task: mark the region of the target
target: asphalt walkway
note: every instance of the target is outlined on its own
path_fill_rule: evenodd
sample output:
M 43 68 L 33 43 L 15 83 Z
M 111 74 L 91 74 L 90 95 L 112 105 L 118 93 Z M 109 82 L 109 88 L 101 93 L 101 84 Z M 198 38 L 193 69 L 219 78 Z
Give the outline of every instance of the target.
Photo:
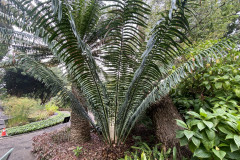
M 5 128 L 5 120 L 8 118 L 5 114 L 4 116 L 3 109 L 1 106 L 1 102 L 0 104 L 0 130 L 4 128 Z
M 35 158 L 33 154 L 31 153 L 32 147 L 32 138 L 37 135 L 43 134 L 45 132 L 51 132 L 58 129 L 65 127 L 70 125 L 70 122 L 63 124 L 59 124 L 55 126 L 47 128 L 33 132 L 19 135 L 9 137 L 1 138 L 0 136 L 0 157 L 2 157 L 6 152 L 12 148 L 14 148 L 14 149 L 9 159 L 10 160 L 34 160 Z

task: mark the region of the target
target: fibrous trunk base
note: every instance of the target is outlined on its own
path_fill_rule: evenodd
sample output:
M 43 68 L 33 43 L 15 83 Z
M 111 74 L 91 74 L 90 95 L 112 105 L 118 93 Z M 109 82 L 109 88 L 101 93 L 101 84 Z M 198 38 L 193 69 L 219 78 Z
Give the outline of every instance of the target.
M 90 125 L 88 121 L 76 113 L 77 112 L 72 111 L 71 116 L 71 138 L 69 139 L 75 143 L 79 144 L 84 143 L 90 140 L 91 139 L 90 134 Z
M 90 132 L 90 124 L 82 115 L 78 114 L 78 113 L 73 107 L 71 114 L 71 134 L 70 138 L 74 143 L 78 143 L 79 144 L 84 143 L 90 140 L 91 139 Z M 81 92 L 77 88 L 77 86 L 73 84 L 72 87 L 72 91 L 74 95 L 78 100 L 80 103 L 85 109 L 87 112 L 87 105 L 86 101 L 83 96 Z
M 152 120 L 154 127 L 156 136 L 159 142 L 163 144 L 163 148 L 166 149 L 176 147 L 177 149 L 177 155 L 179 160 L 182 159 L 183 156 L 187 158 L 189 157 L 190 158 L 192 154 L 188 148 L 184 146 L 185 147 L 180 147 L 179 141 L 176 137 L 176 131 L 182 129 L 181 127 L 177 126 L 176 121 L 176 119 L 182 120 L 182 118 L 176 107 L 174 105 L 170 97 L 166 95 L 162 100 L 151 106 L 151 112 L 150 110 Z

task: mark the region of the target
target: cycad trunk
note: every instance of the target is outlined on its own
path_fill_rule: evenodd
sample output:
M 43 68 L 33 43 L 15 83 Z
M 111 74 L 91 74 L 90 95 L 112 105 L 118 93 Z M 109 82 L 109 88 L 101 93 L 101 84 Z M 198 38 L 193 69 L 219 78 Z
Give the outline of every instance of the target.
M 177 151 L 178 159 L 181 160 L 183 156 L 185 157 L 189 157 L 191 156 L 191 152 L 189 151 L 187 147 L 180 147 L 180 145 L 178 139 L 176 139 L 176 131 L 182 129 L 181 127 L 177 126 L 176 122 L 176 118 L 182 120 L 182 118 L 176 107 L 174 105 L 170 97 L 166 95 L 162 100 L 155 104 L 151 106 L 151 116 L 153 124 L 155 129 L 155 133 L 158 140 L 160 142 L 163 144 L 163 148 L 167 150 L 168 148 L 172 148 L 176 146 L 178 153 Z
M 88 121 L 80 115 L 73 109 L 72 108 L 71 117 L 71 141 L 72 141 L 79 144 L 89 141 L 91 137 L 90 134 L 90 125 Z M 73 87 L 72 85 L 72 91 L 75 96 L 76 96 L 79 101 L 84 107 L 87 111 L 87 107 L 86 102 L 82 95 L 81 94 L 74 85 Z

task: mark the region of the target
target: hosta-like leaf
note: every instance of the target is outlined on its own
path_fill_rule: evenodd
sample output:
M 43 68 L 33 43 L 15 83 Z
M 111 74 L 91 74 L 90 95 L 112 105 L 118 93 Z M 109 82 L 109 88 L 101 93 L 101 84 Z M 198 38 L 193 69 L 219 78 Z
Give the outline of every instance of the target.
M 179 140 L 180 142 L 180 146 L 184 146 L 188 144 L 188 139 L 185 137 L 184 137 Z
M 203 144 L 207 151 L 208 150 L 209 151 L 213 148 L 214 144 L 214 140 L 210 141 L 207 139 L 203 139 L 202 142 Z
M 231 151 L 232 152 L 239 150 L 239 148 L 235 143 L 231 143 L 230 145 Z
M 181 120 L 175 120 L 177 121 L 177 125 L 186 129 L 188 128 L 186 123 Z
M 222 83 L 220 82 L 216 82 L 215 85 L 216 89 L 221 89 L 222 87 Z
M 206 129 L 206 133 L 210 141 L 214 140 L 215 138 L 215 132 L 211 129 Z
M 207 116 L 207 112 L 202 108 L 200 108 L 200 115 L 206 118 Z
M 212 149 L 213 153 L 221 160 L 223 160 L 224 156 L 225 158 L 226 153 L 227 152 L 223 151 Z
M 200 131 L 204 129 L 205 127 L 204 123 L 200 122 L 197 124 L 199 131 L 200 129 Z
M 234 141 L 235 143 L 238 147 L 239 149 L 240 145 L 240 136 L 238 135 L 234 135 Z
M 238 125 L 237 126 L 238 131 L 240 131 L 240 121 L 237 121 Z
M 211 122 L 209 121 L 205 121 L 204 119 L 203 123 L 207 126 L 208 126 L 209 130 L 210 129 L 215 125 Z
M 199 148 L 197 149 L 196 149 L 193 156 L 200 158 L 210 158 L 211 156 L 211 154 L 205 150 L 200 148 Z
M 240 97 L 240 89 L 235 89 L 234 91 L 237 97 Z
M 184 135 L 184 131 L 180 130 L 176 132 L 176 138 L 182 138 Z
M 194 137 L 192 137 L 192 141 L 194 145 L 198 148 L 200 145 L 201 141 L 198 139 Z
M 195 134 L 194 133 L 193 131 L 184 130 L 184 132 L 185 136 L 189 139 L 188 140 L 191 138 L 193 138 L 191 137 Z
M 233 134 L 228 128 L 227 130 L 227 126 L 222 125 L 218 125 L 218 129 L 222 132 L 228 135 L 233 135 Z
M 193 116 L 197 118 L 201 118 L 199 114 L 195 112 L 191 111 L 190 111 L 186 113 L 188 113 L 188 114 Z

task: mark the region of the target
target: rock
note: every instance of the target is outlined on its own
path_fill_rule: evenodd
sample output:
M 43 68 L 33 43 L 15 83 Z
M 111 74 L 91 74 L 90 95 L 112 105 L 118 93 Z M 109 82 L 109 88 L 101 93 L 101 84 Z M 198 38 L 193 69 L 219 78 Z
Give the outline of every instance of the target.
M 4 125 L 5 123 L 6 122 L 2 119 L 0 119 L 0 125 Z

